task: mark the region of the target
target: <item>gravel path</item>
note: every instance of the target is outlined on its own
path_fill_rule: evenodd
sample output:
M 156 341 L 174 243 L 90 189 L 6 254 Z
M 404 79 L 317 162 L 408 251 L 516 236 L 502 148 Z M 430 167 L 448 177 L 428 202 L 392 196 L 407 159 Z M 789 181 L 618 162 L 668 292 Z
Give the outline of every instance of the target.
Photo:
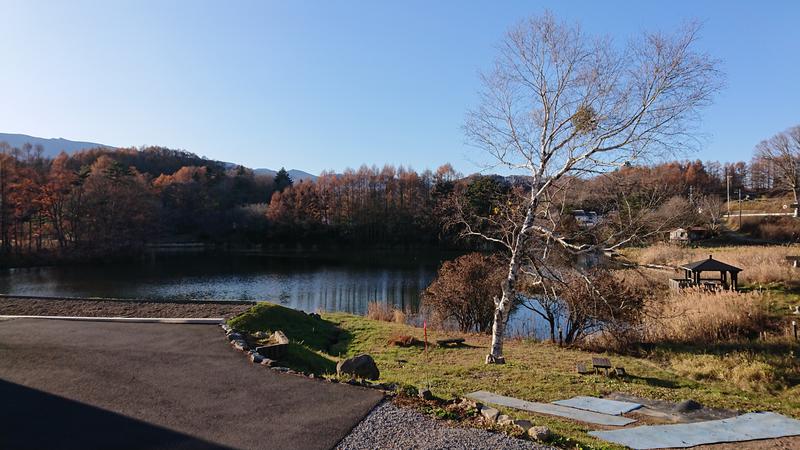
M 375 408 L 338 446 L 337 450 L 410 449 L 466 449 L 485 450 L 508 449 L 534 449 L 541 450 L 552 448 L 481 429 L 451 427 L 442 422 L 410 409 L 401 408 L 387 401 Z
M 35 315 L 58 316 L 112 317 L 196 318 L 201 317 L 219 317 L 230 318 L 247 310 L 253 305 L 228 304 L 221 302 L 174 303 L 101 300 L 67 300 L 18 298 L 2 297 L 0 301 L 0 315 Z

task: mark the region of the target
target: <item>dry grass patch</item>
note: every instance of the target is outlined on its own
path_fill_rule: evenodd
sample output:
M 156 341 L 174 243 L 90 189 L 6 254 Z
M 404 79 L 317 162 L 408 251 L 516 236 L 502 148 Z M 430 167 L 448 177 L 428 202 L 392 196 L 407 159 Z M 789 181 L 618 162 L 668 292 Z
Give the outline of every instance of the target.
M 675 343 L 708 344 L 755 336 L 764 329 L 768 320 L 766 313 L 762 307 L 764 303 L 763 295 L 757 292 L 743 293 L 729 291 L 711 292 L 698 289 L 686 289 L 680 292 L 670 293 L 664 300 L 655 302 L 650 306 L 644 326 L 644 341 L 653 343 L 668 342 Z
M 680 375 L 699 381 L 710 381 L 730 383 L 743 390 L 759 392 L 776 390 L 785 387 L 776 367 L 749 354 L 736 353 L 738 354 L 714 355 L 687 355 L 679 357 L 671 361 L 671 367 Z
M 800 255 L 800 245 L 780 246 L 742 246 L 707 248 L 696 248 L 660 243 L 655 245 L 643 248 L 628 250 L 628 256 L 642 264 L 653 264 L 674 266 L 707 258 L 711 254 L 718 259 L 743 269 L 739 276 L 740 283 L 755 284 L 784 283 L 789 284 L 800 284 L 800 270 L 794 269 L 785 257 Z
M 387 342 L 388 344 L 400 347 L 408 347 L 418 345 L 420 345 L 422 342 L 412 336 L 408 335 L 393 335 Z
M 401 324 L 406 323 L 406 314 L 401 310 L 391 305 L 381 302 L 369 302 L 367 309 L 366 317 L 375 320 L 387 322 L 392 322 Z

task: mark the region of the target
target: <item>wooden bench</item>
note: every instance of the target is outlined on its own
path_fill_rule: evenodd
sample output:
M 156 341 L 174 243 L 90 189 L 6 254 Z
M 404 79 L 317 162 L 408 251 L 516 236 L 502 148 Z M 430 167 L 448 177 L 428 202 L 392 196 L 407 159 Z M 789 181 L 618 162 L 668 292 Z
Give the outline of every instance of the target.
M 606 376 L 609 374 L 609 370 L 612 369 L 612 364 L 608 358 L 600 357 L 592 357 L 592 363 L 595 373 L 599 373 L 599 369 L 603 369 Z
M 578 363 L 576 366 L 576 372 L 581 375 L 586 375 L 594 373 L 591 369 L 589 369 L 585 363 Z
M 462 338 L 453 338 L 451 339 L 444 339 L 436 340 L 436 344 L 440 347 L 456 347 L 464 345 L 466 339 Z

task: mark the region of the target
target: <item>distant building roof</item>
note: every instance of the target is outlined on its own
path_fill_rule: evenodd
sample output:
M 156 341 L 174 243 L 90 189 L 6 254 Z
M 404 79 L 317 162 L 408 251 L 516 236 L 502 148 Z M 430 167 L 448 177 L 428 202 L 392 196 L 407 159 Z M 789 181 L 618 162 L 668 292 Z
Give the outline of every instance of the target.
M 742 269 L 714 259 L 710 254 L 708 259 L 685 264 L 679 267 L 695 272 L 714 271 L 740 272 Z

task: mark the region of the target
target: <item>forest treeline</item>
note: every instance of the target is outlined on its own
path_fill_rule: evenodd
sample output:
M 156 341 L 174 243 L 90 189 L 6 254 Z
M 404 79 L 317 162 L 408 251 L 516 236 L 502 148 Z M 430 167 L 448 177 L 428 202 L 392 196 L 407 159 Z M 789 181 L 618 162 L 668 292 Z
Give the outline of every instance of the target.
M 497 193 L 520 181 L 496 176 L 471 175 L 464 177 L 447 164 L 434 171 L 418 172 L 400 167 L 364 167 L 339 173 L 324 173 L 315 181 L 292 182 L 283 170 L 278 176 L 256 175 L 250 169 L 209 160 L 187 152 L 155 147 L 123 149 L 98 148 L 49 159 L 41 156 L 41 150 L 30 146 L 14 149 L 0 142 L 0 251 L 6 260 L 29 255 L 87 257 L 139 252 L 146 244 L 173 242 L 199 242 L 248 246 L 306 244 L 352 246 L 471 246 L 470 242 L 457 239 L 457 231 L 441 227 L 453 194 L 465 197 L 472 208 L 489 209 Z M 601 210 L 606 203 L 602 184 L 627 185 L 634 189 L 658 186 L 663 197 L 725 193 L 728 175 L 732 188 L 755 192 L 769 192 L 776 188 L 768 167 L 755 160 L 750 163 L 669 162 L 652 166 L 625 167 L 610 174 L 576 182 L 569 203 L 576 208 Z

